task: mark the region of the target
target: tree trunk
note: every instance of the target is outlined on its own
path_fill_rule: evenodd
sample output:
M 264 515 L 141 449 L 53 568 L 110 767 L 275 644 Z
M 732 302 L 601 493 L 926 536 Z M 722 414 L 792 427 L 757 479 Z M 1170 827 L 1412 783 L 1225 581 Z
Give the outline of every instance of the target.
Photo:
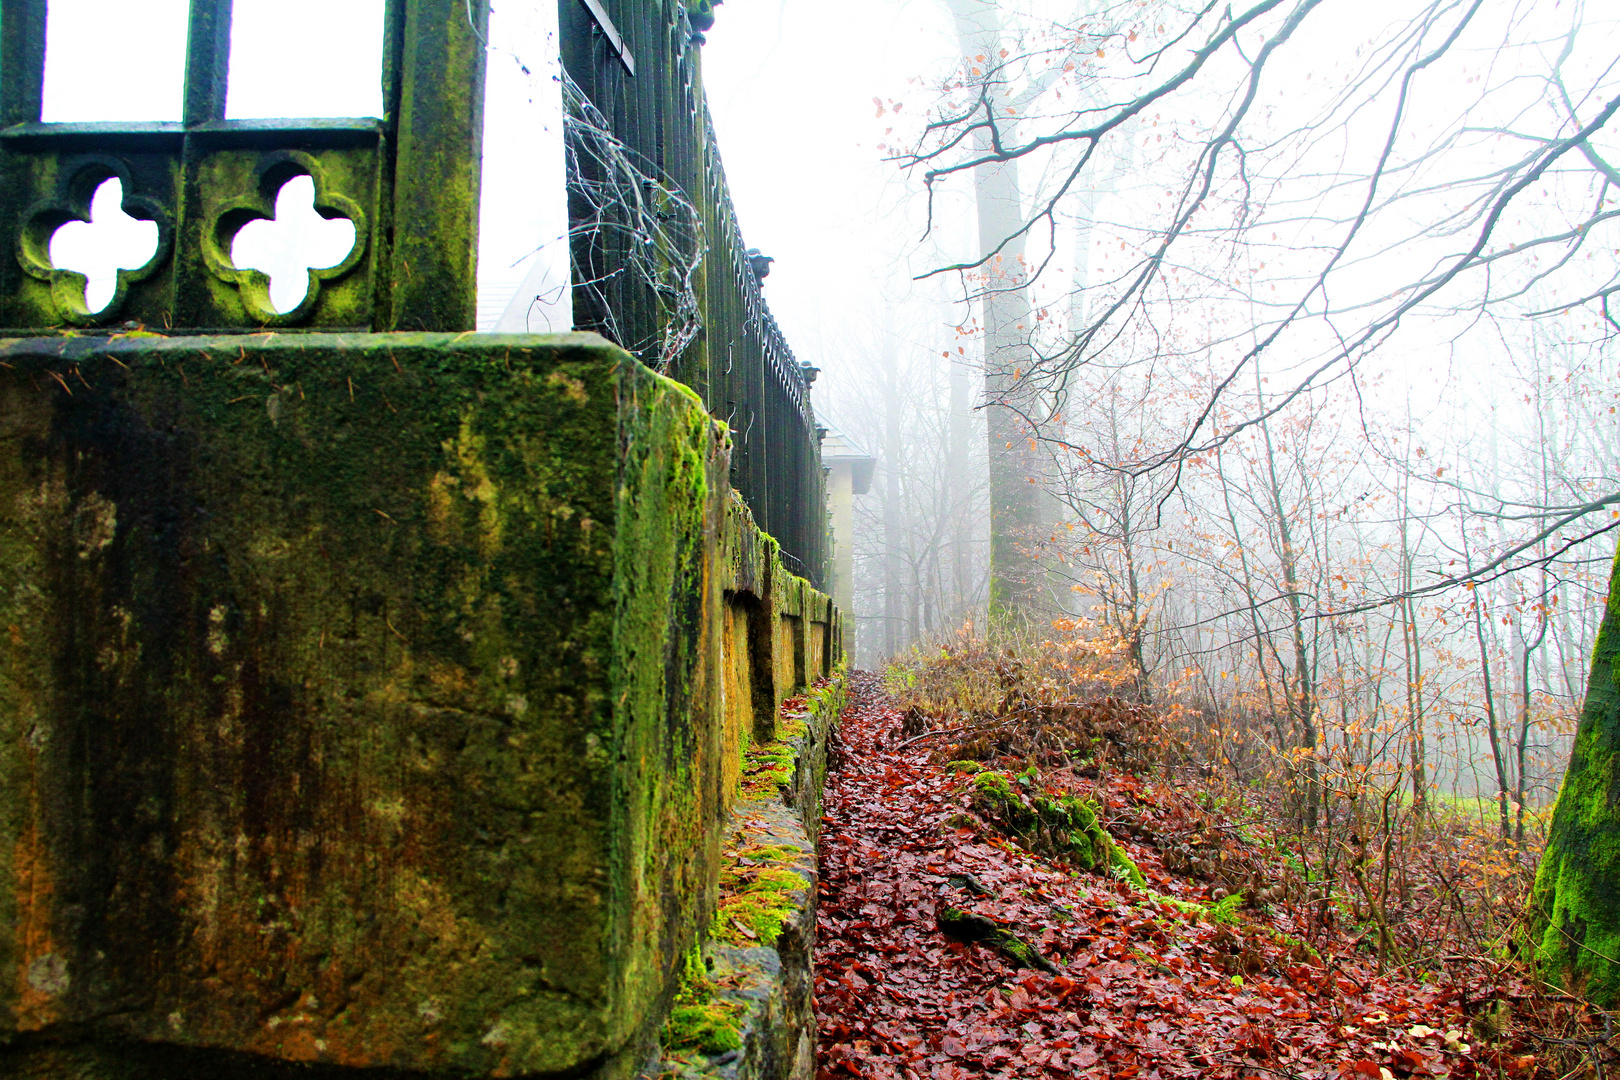
M 893 657 L 904 645 L 904 581 L 903 536 L 906 524 L 902 503 L 902 472 L 904 450 L 901 425 L 902 410 L 897 339 L 891 331 L 884 334 L 881 360 L 884 373 L 884 441 L 882 463 L 884 478 L 883 510 L 884 530 L 884 657 Z
M 970 486 L 974 472 L 970 442 L 970 426 L 973 396 L 968 371 L 953 363 L 950 379 L 950 397 L 948 431 L 949 474 L 959 485 Z M 971 608 L 973 592 L 971 555 L 973 538 L 972 515 L 962 511 L 969 505 L 964 502 L 952 502 L 957 511 L 951 514 L 952 582 L 950 614 L 958 623 Z
M 1586 697 L 1570 761 L 1555 809 L 1546 847 L 1532 894 L 1529 928 L 1538 961 L 1544 965 L 1547 975 L 1605 1008 L 1620 1006 L 1620 684 L 1620 558 L 1617 554 L 1605 615 L 1594 650 Z
M 980 164 L 973 173 L 981 256 L 1003 246 L 984 266 L 982 305 L 985 342 L 985 395 L 991 520 L 989 614 L 992 626 L 1019 621 L 1034 610 L 1042 580 L 1037 548 L 1041 514 L 1040 459 L 1034 448 L 1035 403 L 1022 387 L 1034 358 L 1030 347 L 1033 319 L 1026 289 L 1023 238 L 1004 243 L 1023 225 L 1023 210 L 1016 162 Z M 994 0 L 947 0 L 966 63 L 987 73 L 998 62 L 1001 42 L 1000 13 Z M 1015 123 L 1009 120 L 1004 82 L 986 77 L 984 89 L 988 105 L 1006 142 L 1015 139 Z M 975 152 L 986 153 L 994 148 L 989 132 L 981 126 L 972 133 Z
M 1530 678 L 1531 655 L 1544 643 L 1548 626 L 1546 568 L 1543 563 L 1541 593 L 1536 608 L 1538 615 L 1538 631 L 1534 641 L 1526 642 L 1521 639 L 1520 668 L 1519 672 L 1521 708 L 1517 735 L 1516 788 L 1516 816 L 1514 836 L 1516 842 L 1523 844 L 1525 824 L 1525 804 L 1528 797 L 1527 766 L 1528 739 L 1532 722 L 1532 692 Z
M 1305 623 L 1299 575 L 1300 553 L 1296 546 L 1289 514 L 1284 505 L 1283 492 L 1277 466 L 1277 454 L 1269 422 L 1261 422 L 1260 427 L 1264 442 L 1268 502 L 1276 530 L 1275 543 L 1282 569 L 1284 591 L 1289 612 L 1293 665 L 1291 674 L 1285 667 L 1282 679 L 1290 725 L 1286 745 L 1296 745 L 1306 753 L 1294 765 L 1305 778 L 1299 785 L 1303 822 L 1306 829 L 1313 830 L 1317 827 L 1318 790 L 1317 745 L 1314 674 L 1305 637 Z M 1255 373 L 1257 399 L 1261 392 L 1261 376 L 1257 367 Z
M 1502 748 L 1491 677 L 1491 662 L 1483 626 L 1483 599 L 1477 588 L 1473 596 L 1475 629 L 1480 655 L 1488 735 L 1497 782 L 1501 837 L 1505 842 L 1511 835 L 1509 815 L 1509 784 L 1506 762 Z

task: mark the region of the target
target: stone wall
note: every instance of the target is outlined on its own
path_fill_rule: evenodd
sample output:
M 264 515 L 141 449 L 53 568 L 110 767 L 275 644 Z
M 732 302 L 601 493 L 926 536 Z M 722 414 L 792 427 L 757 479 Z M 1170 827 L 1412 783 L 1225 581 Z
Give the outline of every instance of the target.
M 839 657 L 840 621 L 829 600 L 789 573 L 727 485 L 729 440 L 692 393 L 594 336 L 274 335 L 204 339 L 133 335 L 0 342 L 0 842 L 12 856 L 0 859 L 0 1074 L 85 1080 L 187 1080 L 192 1077 L 399 1076 L 627 1075 L 644 1060 L 672 993 L 679 960 L 708 921 L 740 751 L 775 732 L 777 702 Z

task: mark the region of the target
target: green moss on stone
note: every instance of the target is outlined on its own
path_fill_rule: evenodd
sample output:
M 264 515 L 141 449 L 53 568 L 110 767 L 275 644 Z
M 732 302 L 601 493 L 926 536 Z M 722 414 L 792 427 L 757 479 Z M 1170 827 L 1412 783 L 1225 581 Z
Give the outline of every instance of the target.
M 737 1023 L 745 1007 L 741 1003 L 717 999 L 715 986 L 709 976 L 698 949 L 694 947 L 684 956 L 682 973 L 673 1007 L 660 1033 L 660 1044 L 666 1054 L 680 1054 L 695 1051 L 712 1056 L 741 1048 L 741 1032 Z
M 1101 825 L 1095 803 L 1070 795 L 1027 794 L 1014 786 L 1033 786 L 1032 773 L 1015 780 L 1002 772 L 988 771 L 975 775 L 970 786 L 973 807 L 1029 849 L 1063 858 L 1085 869 L 1101 869 L 1131 881 L 1139 887 L 1145 887 L 1145 880 L 1132 860 Z
M 0 988 L 8 1029 L 115 1022 L 121 1036 L 301 1061 L 472 1075 L 564 1072 L 613 1057 L 657 1029 L 679 950 L 700 936 L 714 910 L 731 749 L 721 738 L 720 595 L 746 550 L 753 594 L 772 604 L 797 586 L 727 491 L 726 437 L 689 389 L 655 375 L 595 335 L 267 334 L 230 338 L 0 341 L 0 568 L 0 840 L 13 855 L 0 866 L 0 924 L 88 928 L 55 940 L 46 932 L 0 941 L 0 969 L 71 973 L 73 992 L 44 1002 L 21 976 Z M 793 774 L 793 749 L 779 743 L 760 752 L 762 794 L 777 795 Z M 772 897 L 750 894 L 747 925 L 771 933 Z
M 999 948 L 1018 966 L 1026 968 L 1036 968 L 1040 966 L 1038 958 L 1039 954 L 1028 944 L 1020 939 L 1010 937 L 999 943 Z
M 725 1002 L 712 1002 L 704 1005 L 677 1005 L 672 1009 L 662 1033 L 662 1044 L 666 1052 L 698 1051 L 708 1055 L 715 1055 L 741 1047 L 741 1032 L 737 1025 L 737 1018 L 743 1009 L 739 1003 Z
M 784 862 L 794 859 L 803 853 L 797 848 L 787 845 L 763 843 L 765 844 L 748 844 L 737 849 L 733 854 L 735 860 L 748 860 L 754 863 L 767 861 L 776 862 Z M 735 873 L 735 863 L 728 870 Z M 723 875 L 728 871 L 722 871 Z
M 1012 930 L 993 919 L 956 907 L 947 905 L 937 909 L 936 916 L 939 927 L 946 935 L 961 941 L 981 943 L 998 950 L 1017 967 L 1042 970 L 1054 974 L 1061 970 L 1029 943 Z
M 824 684 L 810 688 L 807 695 L 807 709 L 819 722 L 821 727 L 828 728 L 836 724 L 838 718 L 847 704 L 848 693 L 847 660 L 841 660 L 830 677 Z
M 803 738 L 808 731 L 808 724 L 802 715 L 794 713 L 785 716 L 778 722 L 778 732 L 781 743 L 791 743 Z
M 782 867 L 762 867 L 745 874 L 733 865 L 722 872 L 721 883 L 723 894 L 711 924 L 711 938 L 735 945 L 755 945 L 774 946 L 786 922 L 803 907 L 803 895 L 810 886 L 802 874 Z M 738 927 L 744 927 L 755 936 L 751 937 Z
M 778 793 L 793 782 L 797 754 L 795 748 L 786 741 L 773 741 L 748 748 L 744 754 L 740 784 L 741 793 L 750 797 Z M 801 733 L 804 724 L 800 721 Z

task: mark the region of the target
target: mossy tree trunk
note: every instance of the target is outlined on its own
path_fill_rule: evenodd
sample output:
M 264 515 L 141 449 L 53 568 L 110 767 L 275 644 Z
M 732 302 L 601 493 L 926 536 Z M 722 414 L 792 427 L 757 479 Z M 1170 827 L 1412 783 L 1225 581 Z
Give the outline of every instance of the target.
M 1620 1005 L 1620 688 L 1616 681 L 1620 671 L 1620 558 L 1618 554 L 1605 614 L 1594 651 L 1587 696 L 1532 895 L 1530 929 L 1537 956 L 1547 975 L 1605 1007 Z

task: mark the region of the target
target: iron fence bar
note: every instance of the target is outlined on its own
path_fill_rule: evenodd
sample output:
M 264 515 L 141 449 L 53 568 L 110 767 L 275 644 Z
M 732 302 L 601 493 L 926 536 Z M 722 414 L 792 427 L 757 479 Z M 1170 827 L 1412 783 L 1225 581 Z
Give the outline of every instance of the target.
M 7 126 L 23 123 L 39 123 L 42 113 L 46 26 L 46 0 L 5 0 L 0 5 L 0 124 Z
M 187 126 L 224 119 L 227 94 L 232 12 L 232 0 L 190 0 L 184 88 L 183 121 Z
M 582 119 L 564 126 L 570 149 L 570 245 L 575 267 L 574 324 L 604 333 L 654 367 L 689 384 L 734 433 L 732 480 L 761 527 L 777 539 L 790 565 L 820 587 L 824 579 L 825 509 L 817 430 L 806 379 L 767 305 L 746 254 L 707 105 L 701 91 L 689 22 L 681 5 L 644 5 L 614 0 L 580 3 L 560 0 L 559 23 L 566 95 L 575 94 Z M 647 274 L 636 258 L 655 237 L 639 234 L 630 208 L 602 205 L 615 180 L 587 144 L 592 138 L 609 140 L 632 159 L 648 192 L 660 191 L 694 209 L 700 233 L 698 271 L 690 283 L 702 323 L 697 338 L 671 337 L 667 329 L 681 316 L 668 301 L 667 284 Z M 636 57 L 634 80 L 621 60 L 620 45 Z M 670 341 L 684 346 L 671 354 Z

